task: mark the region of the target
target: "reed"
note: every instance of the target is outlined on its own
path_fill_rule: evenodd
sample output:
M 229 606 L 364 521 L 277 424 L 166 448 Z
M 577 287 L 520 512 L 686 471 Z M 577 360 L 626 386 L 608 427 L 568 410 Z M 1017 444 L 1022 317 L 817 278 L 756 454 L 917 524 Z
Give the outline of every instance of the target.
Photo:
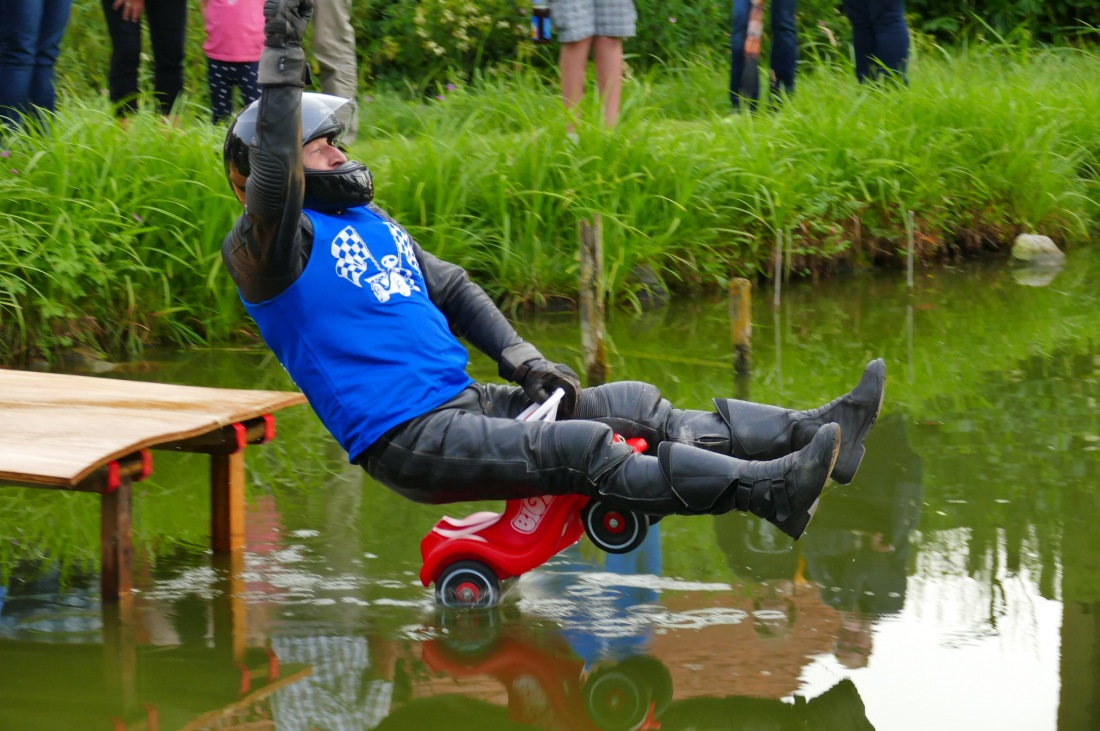
M 843 266 L 905 266 L 907 210 L 914 211 L 917 256 L 925 258 L 1004 248 L 1020 230 L 1044 232 L 1068 247 L 1088 242 L 1098 220 L 1097 173 L 1100 169 L 1100 83 L 1096 51 L 977 45 L 950 52 L 923 45 L 914 61 L 910 84 L 857 85 L 846 63 L 826 60 L 800 74 L 799 92 L 775 112 L 729 115 L 723 65 L 695 58 L 633 76 L 625 83 L 623 120 L 614 131 L 603 130 L 593 93 L 586 100 L 577 144 L 568 141 L 556 87 L 534 68 L 478 77 L 470 86 L 439 87 L 436 99 L 394 90 L 362 100 L 362 132 L 351 153 L 373 167 L 378 199 L 428 250 L 466 266 L 496 299 L 510 307 L 545 305 L 577 297 L 577 221 L 598 213 L 603 220 L 607 287 L 615 303 L 631 303 L 641 285 L 640 267 L 656 272 L 670 288 L 720 288 L 731 276 L 766 277 L 774 240 L 782 230 L 794 276 Z M 51 129 L 10 134 L 0 145 L 6 156 L 0 176 L 0 362 L 23 363 L 80 346 L 113 355 L 139 353 L 147 343 L 220 343 L 255 334 L 220 263 L 220 242 L 240 209 L 223 179 L 219 149 L 225 130 L 208 125 L 203 108 L 184 109 L 185 126 L 173 129 L 151 114 L 137 116 L 129 130 L 120 129 L 102 101 L 66 98 Z

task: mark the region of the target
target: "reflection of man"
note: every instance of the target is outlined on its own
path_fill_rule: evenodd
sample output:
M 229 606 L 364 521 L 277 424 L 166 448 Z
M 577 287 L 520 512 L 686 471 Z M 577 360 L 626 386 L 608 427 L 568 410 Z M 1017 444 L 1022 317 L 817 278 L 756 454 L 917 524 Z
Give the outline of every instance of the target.
M 863 464 L 859 483 L 828 496 L 829 508 L 806 537 L 802 552 L 807 564 L 806 576 L 821 584 L 823 599 L 838 610 L 854 612 L 865 617 L 898 612 L 903 605 L 907 582 L 907 564 L 910 552 L 910 534 L 918 525 L 922 500 L 922 458 L 910 449 L 907 438 L 905 416 L 898 414 L 888 414 L 880 419 L 876 434 L 880 447 L 870 450 Z
M 911 533 L 918 525 L 922 501 L 922 458 L 909 448 L 904 414 L 887 414 L 879 419 L 873 439 L 879 444 L 870 448 L 862 464 L 858 482 L 846 488 L 834 490 L 822 500 L 829 505 L 798 546 L 784 540 L 771 526 L 741 519 L 738 515 L 723 516 L 714 521 L 718 540 L 734 572 L 763 581 L 766 586 L 802 575 L 820 585 L 822 600 L 841 613 L 835 651 L 838 662 L 852 669 L 866 666 L 870 655 L 874 620 L 882 615 L 899 612 L 905 599 Z
M 795 731 L 799 729 L 824 729 L 828 731 L 875 731 L 866 716 L 866 710 L 857 688 L 850 680 L 844 679 L 821 695 L 807 702 L 801 699 L 792 704 L 777 700 L 749 697 L 695 698 L 673 703 L 660 719 L 661 727 L 667 731 L 675 729 L 708 729 L 730 731 Z
M 905 598 L 911 533 L 918 525 L 922 503 L 922 458 L 910 449 L 907 438 L 905 416 L 898 414 L 888 414 L 879 420 L 875 438 L 882 440 L 878 449 L 871 450 L 863 464 L 859 483 L 829 496 L 830 508 L 806 538 L 802 551 L 806 561 L 806 576 L 821 585 L 822 599 L 839 611 L 841 623 L 836 638 L 835 657 L 843 666 L 853 669 L 867 667 L 872 649 L 873 627 L 875 618 L 901 611 Z

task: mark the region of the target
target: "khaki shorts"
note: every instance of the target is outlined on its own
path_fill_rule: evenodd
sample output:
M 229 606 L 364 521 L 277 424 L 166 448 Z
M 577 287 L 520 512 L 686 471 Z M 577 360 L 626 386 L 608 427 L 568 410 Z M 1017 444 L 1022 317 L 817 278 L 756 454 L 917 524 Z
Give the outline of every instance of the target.
M 595 36 L 621 37 L 622 38 L 635 36 L 637 15 L 633 0 L 550 0 L 551 18 L 554 32 L 562 43 L 571 43 Z

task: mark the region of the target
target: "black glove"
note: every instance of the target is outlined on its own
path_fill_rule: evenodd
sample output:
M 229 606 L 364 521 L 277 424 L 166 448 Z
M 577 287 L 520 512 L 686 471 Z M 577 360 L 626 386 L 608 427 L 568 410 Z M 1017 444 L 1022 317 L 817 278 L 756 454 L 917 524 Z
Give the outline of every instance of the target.
M 264 32 L 266 46 L 276 48 L 285 48 L 289 46 L 301 46 L 309 22 L 313 12 L 313 0 L 266 0 L 263 11 L 265 20 Z
M 535 403 L 541 403 L 547 400 L 557 388 L 563 388 L 564 395 L 558 406 L 557 417 L 565 419 L 570 418 L 575 412 L 581 391 L 581 384 L 578 376 L 569 366 L 538 358 L 527 361 L 517 368 L 514 378 L 515 382 L 522 387 L 527 396 Z
M 533 402 L 542 404 L 559 387 L 563 389 L 564 395 L 558 407 L 557 416 L 561 418 L 570 418 L 574 414 L 581 395 L 581 383 L 576 373 L 566 365 L 554 363 L 546 360 L 533 345 L 521 341 L 506 348 L 501 354 L 498 360 L 498 371 L 501 377 L 520 385 L 526 394 Z

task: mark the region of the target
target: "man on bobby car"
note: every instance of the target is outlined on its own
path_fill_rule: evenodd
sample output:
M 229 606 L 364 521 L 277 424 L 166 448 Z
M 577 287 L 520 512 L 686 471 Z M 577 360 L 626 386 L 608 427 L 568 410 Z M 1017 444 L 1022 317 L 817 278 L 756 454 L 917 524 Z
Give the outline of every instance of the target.
M 818 409 L 802 411 L 718 397 L 713 411 L 678 410 L 651 383 L 621 382 L 583 389 L 571 368 L 546 360 L 532 343 L 525 342 L 482 289 L 460 268 L 425 251 L 402 227 L 373 202 L 373 177 L 363 164 L 349 160 L 339 144 L 355 106 L 349 99 L 303 92 L 308 73 L 302 42 L 312 11 L 312 0 L 267 0 L 264 49 L 259 69 L 262 97 L 240 113 L 227 134 L 224 159 L 227 178 L 245 208 L 222 245 L 224 261 L 262 335 L 350 459 L 386 487 L 424 504 L 576 493 L 596 497 L 610 508 L 652 516 L 718 514 L 733 510 L 751 512 L 798 540 L 812 517 L 827 479 L 850 483 L 863 459 L 864 443 L 881 410 L 885 385 L 885 361 L 872 360 L 855 389 Z M 466 372 L 468 354 L 459 337 L 494 359 L 506 384 L 474 382 Z M 565 390 L 554 422 L 515 420 L 529 404 L 543 401 L 558 388 Z M 614 438 L 615 433 L 648 441 L 645 454 Z

